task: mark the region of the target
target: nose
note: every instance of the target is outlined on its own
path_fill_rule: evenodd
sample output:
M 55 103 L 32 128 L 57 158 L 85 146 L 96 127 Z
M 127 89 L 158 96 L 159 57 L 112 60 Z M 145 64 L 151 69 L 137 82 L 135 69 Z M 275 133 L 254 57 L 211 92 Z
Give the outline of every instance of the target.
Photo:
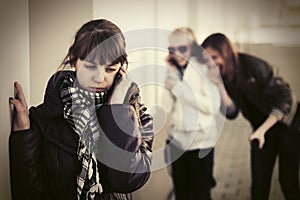
M 98 83 L 103 82 L 104 78 L 104 71 L 105 73 L 104 69 L 99 69 L 95 71 L 93 75 L 93 81 L 97 82 Z

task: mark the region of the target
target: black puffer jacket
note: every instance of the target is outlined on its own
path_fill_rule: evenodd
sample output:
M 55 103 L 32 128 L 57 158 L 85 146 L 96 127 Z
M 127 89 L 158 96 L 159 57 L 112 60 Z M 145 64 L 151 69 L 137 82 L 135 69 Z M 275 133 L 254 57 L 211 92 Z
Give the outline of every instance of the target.
M 239 58 L 239 64 L 234 72 L 233 81 L 228 82 L 224 79 L 224 84 L 230 96 L 236 105 L 236 109 L 226 114 L 228 118 L 235 118 L 240 110 L 245 117 L 251 124 L 255 129 L 263 123 L 271 112 L 276 113 L 281 116 L 288 115 L 291 109 L 293 103 L 292 94 L 289 86 L 282 78 L 274 76 L 271 66 L 266 62 L 258 58 L 245 54 L 239 53 L 238 60 Z
M 81 171 L 81 165 L 78 160 L 77 155 L 78 142 L 79 138 L 63 117 L 63 107 L 59 93 L 59 88 L 66 73 L 73 73 L 68 71 L 63 71 L 58 73 L 49 80 L 44 99 L 44 103 L 38 106 L 30 108 L 30 129 L 11 133 L 9 142 L 10 152 L 10 162 L 12 195 L 13 199 L 65 199 L 76 199 L 76 190 L 77 186 L 76 179 L 76 175 Z M 140 127 L 133 123 L 131 116 L 132 112 L 131 105 L 127 104 L 111 105 L 103 105 L 97 113 L 99 123 L 103 130 L 101 137 L 101 142 L 100 147 L 102 163 L 98 163 L 100 167 L 100 181 L 103 187 L 105 193 L 129 193 L 143 186 L 149 178 L 150 172 L 152 145 L 153 138 L 152 123 L 152 117 L 145 113 L 145 107 L 139 103 L 140 109 L 139 116 L 141 124 Z M 119 151 L 114 152 L 103 138 L 117 146 Z M 117 113 L 119 121 L 115 122 L 112 110 Z M 132 97 L 126 99 L 139 98 L 138 92 Z M 115 154 L 119 152 L 125 152 L 124 156 Z M 128 96 L 134 90 L 128 90 Z M 116 167 L 108 167 L 111 166 L 117 166 L 113 164 L 120 164 Z M 123 169 L 131 169 L 126 171 L 124 173 Z M 111 159 L 115 163 L 110 163 Z M 125 126 L 126 133 L 123 131 Z

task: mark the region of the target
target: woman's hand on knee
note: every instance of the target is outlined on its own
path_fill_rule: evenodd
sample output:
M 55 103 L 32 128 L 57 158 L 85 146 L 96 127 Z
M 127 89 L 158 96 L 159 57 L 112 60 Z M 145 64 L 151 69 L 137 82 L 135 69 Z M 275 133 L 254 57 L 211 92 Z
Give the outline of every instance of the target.
M 265 136 L 265 132 L 260 130 L 261 129 L 257 129 L 255 132 L 250 135 L 249 140 L 251 142 L 256 139 L 257 140 L 258 140 L 260 150 L 261 149 L 262 149 L 264 145 L 265 141 L 265 137 L 263 136 Z

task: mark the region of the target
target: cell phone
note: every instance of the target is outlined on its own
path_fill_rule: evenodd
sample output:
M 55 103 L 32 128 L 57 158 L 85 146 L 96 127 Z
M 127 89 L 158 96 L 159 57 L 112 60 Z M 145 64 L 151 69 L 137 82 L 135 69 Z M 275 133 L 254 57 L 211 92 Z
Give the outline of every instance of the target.
M 118 71 L 114 79 L 114 81 L 112 87 L 109 89 L 108 94 L 109 96 L 113 94 L 112 93 L 117 84 L 120 82 L 122 76 L 119 71 Z
M 119 70 L 115 77 L 114 81 L 114 85 L 118 84 L 122 76 L 119 71 L 121 70 Z
M 170 63 L 175 66 L 177 70 L 181 71 L 181 67 L 175 58 L 171 57 L 169 60 Z

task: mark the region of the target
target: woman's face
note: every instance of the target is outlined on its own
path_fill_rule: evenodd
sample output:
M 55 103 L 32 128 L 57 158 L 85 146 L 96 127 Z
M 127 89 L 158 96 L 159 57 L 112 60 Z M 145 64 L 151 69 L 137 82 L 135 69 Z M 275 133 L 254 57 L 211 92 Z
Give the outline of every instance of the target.
M 168 48 L 169 52 L 171 52 L 170 56 L 176 60 L 181 67 L 182 65 L 182 67 L 186 65 L 188 61 L 191 56 L 191 48 L 192 44 L 190 39 L 189 41 L 189 39 L 179 35 L 172 35 L 169 40 L 169 44 L 170 43 Z
M 98 61 L 93 62 L 91 61 L 87 61 L 78 59 L 75 67 L 77 79 L 78 82 L 81 87 L 86 90 L 96 92 L 100 92 L 108 90 L 112 87 L 114 80 L 115 77 L 119 70 L 121 66 L 121 64 L 119 63 L 115 65 L 107 66 L 100 65 Z
M 218 51 L 211 47 L 207 47 L 206 50 L 208 54 L 212 59 L 214 62 L 214 63 L 218 68 L 221 75 L 224 75 L 226 71 L 225 72 L 226 68 L 226 64 L 224 59 Z

